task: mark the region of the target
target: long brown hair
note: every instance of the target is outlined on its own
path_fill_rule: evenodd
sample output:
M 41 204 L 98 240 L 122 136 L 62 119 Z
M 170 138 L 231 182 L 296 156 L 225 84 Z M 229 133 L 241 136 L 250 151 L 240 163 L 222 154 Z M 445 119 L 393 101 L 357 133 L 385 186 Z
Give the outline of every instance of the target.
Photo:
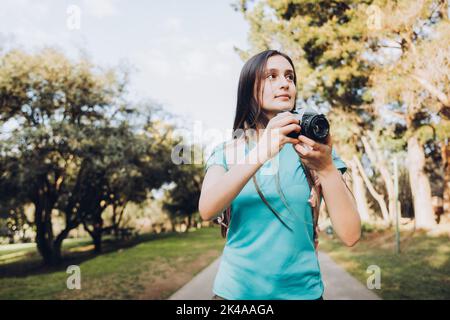
M 276 50 L 266 50 L 250 58 L 244 65 L 241 71 L 238 88 L 236 111 L 233 127 L 233 140 L 240 138 L 244 135 L 245 143 L 249 144 L 249 136 L 246 132 L 250 129 L 256 130 L 266 128 L 269 121 L 269 119 L 262 107 L 262 101 L 260 101 L 262 84 L 263 84 L 266 65 L 269 58 L 273 56 L 279 55 L 283 57 L 291 64 L 294 75 L 294 85 L 298 84 L 294 65 L 290 57 L 283 53 Z M 218 221 L 222 226 L 222 236 L 225 238 L 228 232 L 231 218 L 231 204 L 222 214 Z M 258 192 L 262 200 L 284 225 L 290 229 L 283 219 L 270 206 L 261 191 L 258 185 L 255 174 L 253 177 L 253 181 Z M 277 171 L 276 181 L 277 187 L 277 192 L 286 207 L 289 207 L 279 184 L 279 176 Z M 314 243 L 317 238 L 316 228 L 318 217 L 318 211 L 313 208 L 313 224 Z M 315 188 L 309 169 L 302 164 L 309 184 L 310 188 Z M 295 108 L 297 93 L 296 94 L 293 109 Z M 344 179 L 347 189 L 351 191 Z M 257 93 L 255 98 L 255 92 Z
M 262 108 L 262 101 L 260 101 L 260 93 L 263 82 L 266 65 L 269 58 L 273 56 L 279 55 L 285 58 L 292 66 L 294 74 L 294 84 L 297 85 L 297 79 L 294 64 L 289 56 L 276 50 L 266 50 L 250 58 L 244 65 L 241 71 L 238 88 L 237 97 L 237 102 L 233 130 L 235 133 L 238 128 L 243 130 L 250 129 L 265 128 L 270 120 Z M 257 92 L 256 97 L 255 96 L 255 91 Z
M 268 59 L 273 56 L 279 55 L 285 58 L 289 62 L 292 67 L 294 75 L 293 81 L 296 87 L 297 79 L 294 64 L 289 56 L 276 50 L 266 50 L 250 58 L 244 65 L 241 71 L 238 88 L 236 110 L 233 128 L 233 139 L 241 138 L 243 133 L 246 145 L 249 145 L 249 136 L 246 131 L 250 129 L 256 130 L 265 128 L 269 121 L 269 119 L 262 107 L 261 94 L 261 89 L 263 84 L 265 71 Z M 222 226 L 222 236 L 226 237 L 228 231 L 231 218 L 231 204 L 224 212 L 219 222 Z M 265 198 L 257 182 L 255 173 L 253 180 L 255 187 L 262 200 L 275 215 L 287 228 L 291 229 L 280 215 L 272 208 Z M 277 186 L 277 191 L 284 203 L 285 199 L 279 183 L 278 170 L 276 182 Z M 292 110 L 294 109 L 297 96 L 296 94 Z

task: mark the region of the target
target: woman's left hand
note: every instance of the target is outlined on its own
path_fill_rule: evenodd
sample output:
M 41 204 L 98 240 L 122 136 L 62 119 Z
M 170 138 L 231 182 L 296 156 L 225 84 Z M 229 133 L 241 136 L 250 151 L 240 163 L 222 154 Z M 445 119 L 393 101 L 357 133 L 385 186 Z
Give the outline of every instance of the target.
M 298 138 L 300 142 L 294 146 L 294 150 L 298 153 L 303 163 L 309 168 L 315 171 L 319 177 L 320 183 L 323 190 L 323 195 L 334 231 L 346 246 L 352 247 L 360 238 L 361 234 L 361 222 L 356 203 L 350 191 L 347 187 L 341 175 L 334 165 L 332 159 L 332 152 L 331 137 L 329 136 L 324 144 L 318 143 L 301 135 Z
M 293 145 L 294 149 L 298 154 L 303 162 L 309 169 L 314 170 L 318 172 L 329 169 L 333 167 L 333 163 L 331 154 L 332 150 L 332 146 L 331 137 L 329 133 L 324 144 L 317 142 L 303 135 L 298 136 L 300 143 Z

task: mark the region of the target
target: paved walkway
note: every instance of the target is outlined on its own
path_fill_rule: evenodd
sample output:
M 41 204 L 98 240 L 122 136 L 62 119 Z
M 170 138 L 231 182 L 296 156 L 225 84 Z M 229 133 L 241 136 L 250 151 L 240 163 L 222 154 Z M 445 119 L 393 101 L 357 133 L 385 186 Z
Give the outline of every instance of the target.
M 325 288 L 324 297 L 325 300 L 380 300 L 374 291 L 368 289 L 336 263 L 324 252 L 319 252 L 319 259 Z M 209 300 L 213 296 L 212 289 L 214 279 L 220 264 L 220 257 L 210 265 L 199 273 L 189 282 L 170 297 L 169 300 Z

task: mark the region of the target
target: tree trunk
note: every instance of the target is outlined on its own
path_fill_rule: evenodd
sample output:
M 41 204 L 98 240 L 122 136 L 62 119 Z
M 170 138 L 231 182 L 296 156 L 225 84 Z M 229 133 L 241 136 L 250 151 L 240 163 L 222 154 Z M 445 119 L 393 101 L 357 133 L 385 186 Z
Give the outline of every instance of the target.
M 62 258 L 62 250 L 61 250 L 64 239 L 66 239 L 70 231 L 76 227 L 78 225 L 65 222 L 67 223 L 66 227 L 56 238 L 53 244 L 53 257 L 52 259 L 54 264 L 57 264 L 61 262 Z
M 61 249 L 63 241 L 67 236 L 68 232 L 69 231 L 64 230 L 59 234 L 54 242 L 53 249 L 53 261 L 55 264 L 61 262 L 62 258 Z
M 358 172 L 358 168 L 356 162 L 352 160 L 348 162 L 350 162 L 352 178 L 353 182 L 352 186 L 355 199 L 360 217 L 362 222 L 370 222 L 369 210 L 366 197 L 365 188 L 363 180 Z
M 444 214 L 446 213 L 450 213 L 450 144 L 448 140 L 446 139 L 445 143 L 443 145 L 442 150 L 442 154 L 444 170 L 444 180 L 443 201 L 443 206 Z
M 51 222 L 47 216 L 47 214 L 44 209 L 41 205 L 41 201 L 38 201 L 35 205 L 35 214 L 36 236 L 35 241 L 39 252 L 43 259 L 44 265 L 52 265 L 53 263 L 52 231 L 48 229 L 52 229 Z
M 126 202 L 124 203 L 118 203 L 120 204 L 114 203 L 113 206 L 113 211 L 112 224 L 114 235 L 116 239 L 119 239 L 119 232 L 120 226 L 123 216 L 126 204 Z
M 121 239 L 120 238 L 119 232 L 119 228 L 118 225 L 114 225 L 113 228 L 114 238 L 117 240 Z
M 189 214 L 188 217 L 187 221 L 188 219 L 187 225 L 186 232 L 188 232 L 191 226 L 192 222 L 192 214 Z
M 49 218 L 49 214 L 42 211 L 40 207 L 36 206 L 35 214 L 36 236 L 36 242 L 38 250 L 42 257 L 45 265 L 56 265 L 60 263 L 62 259 L 61 250 L 63 241 L 71 230 L 77 226 L 75 225 L 69 225 L 58 235 L 54 241 L 50 240 L 53 238 L 53 232 L 48 229 L 53 227 Z M 48 216 L 44 218 L 45 214 Z M 43 221 L 48 220 L 45 222 Z
M 101 253 L 102 251 L 102 241 L 103 225 L 103 221 L 104 220 L 100 219 L 96 221 L 93 226 L 93 231 L 91 235 L 93 239 L 94 245 L 94 252 L 97 253 Z
M 102 242 L 103 224 L 103 220 L 100 219 L 95 222 L 94 222 L 92 231 L 90 230 L 88 225 L 86 221 L 82 221 L 84 229 L 88 232 L 92 239 L 94 244 L 94 252 L 97 253 L 101 253 L 102 251 Z
M 36 242 L 37 248 L 42 258 L 45 265 L 51 265 L 52 263 L 52 249 L 51 245 L 46 237 L 46 233 L 45 229 L 44 224 L 40 223 L 36 223 Z
M 431 189 L 428 177 L 424 171 L 425 159 L 423 150 L 416 136 L 411 136 L 408 140 L 408 165 L 409 177 L 414 206 L 415 224 L 417 229 L 430 229 L 436 224 L 432 206 Z
M 390 224 L 389 214 L 387 208 L 383 195 L 377 193 L 372 184 L 365 173 L 364 169 L 358 158 L 354 155 L 353 159 L 357 166 L 366 186 L 368 189 L 370 193 L 378 203 L 379 204 L 382 215 L 383 220 L 388 227 Z
M 101 253 L 102 251 L 102 233 L 97 231 L 94 231 L 92 235 L 94 246 L 94 252 L 97 253 Z
M 117 205 L 114 203 L 113 202 L 112 209 L 113 212 L 112 217 L 112 228 L 114 235 L 115 239 L 118 240 L 119 238 L 119 230 L 117 222 L 116 223 L 117 217 Z
M 394 185 L 392 175 L 389 171 L 388 166 L 380 151 L 376 138 L 372 133 L 368 133 L 371 141 L 372 147 L 364 136 L 360 139 L 363 143 L 366 152 L 372 164 L 380 173 L 383 180 L 385 184 L 386 191 L 388 196 L 388 201 L 389 223 L 393 224 L 395 220 L 395 202 Z

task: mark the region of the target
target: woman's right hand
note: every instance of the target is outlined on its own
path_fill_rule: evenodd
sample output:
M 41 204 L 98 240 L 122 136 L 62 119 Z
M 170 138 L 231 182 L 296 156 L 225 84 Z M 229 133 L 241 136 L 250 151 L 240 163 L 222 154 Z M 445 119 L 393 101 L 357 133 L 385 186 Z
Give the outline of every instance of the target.
M 277 155 L 285 144 L 288 143 L 296 144 L 300 141 L 286 136 L 293 131 L 300 132 L 301 128 L 299 124 L 299 120 L 290 112 L 286 111 L 278 114 L 269 121 L 259 140 L 257 145 L 259 158 L 264 162 L 272 158 Z

